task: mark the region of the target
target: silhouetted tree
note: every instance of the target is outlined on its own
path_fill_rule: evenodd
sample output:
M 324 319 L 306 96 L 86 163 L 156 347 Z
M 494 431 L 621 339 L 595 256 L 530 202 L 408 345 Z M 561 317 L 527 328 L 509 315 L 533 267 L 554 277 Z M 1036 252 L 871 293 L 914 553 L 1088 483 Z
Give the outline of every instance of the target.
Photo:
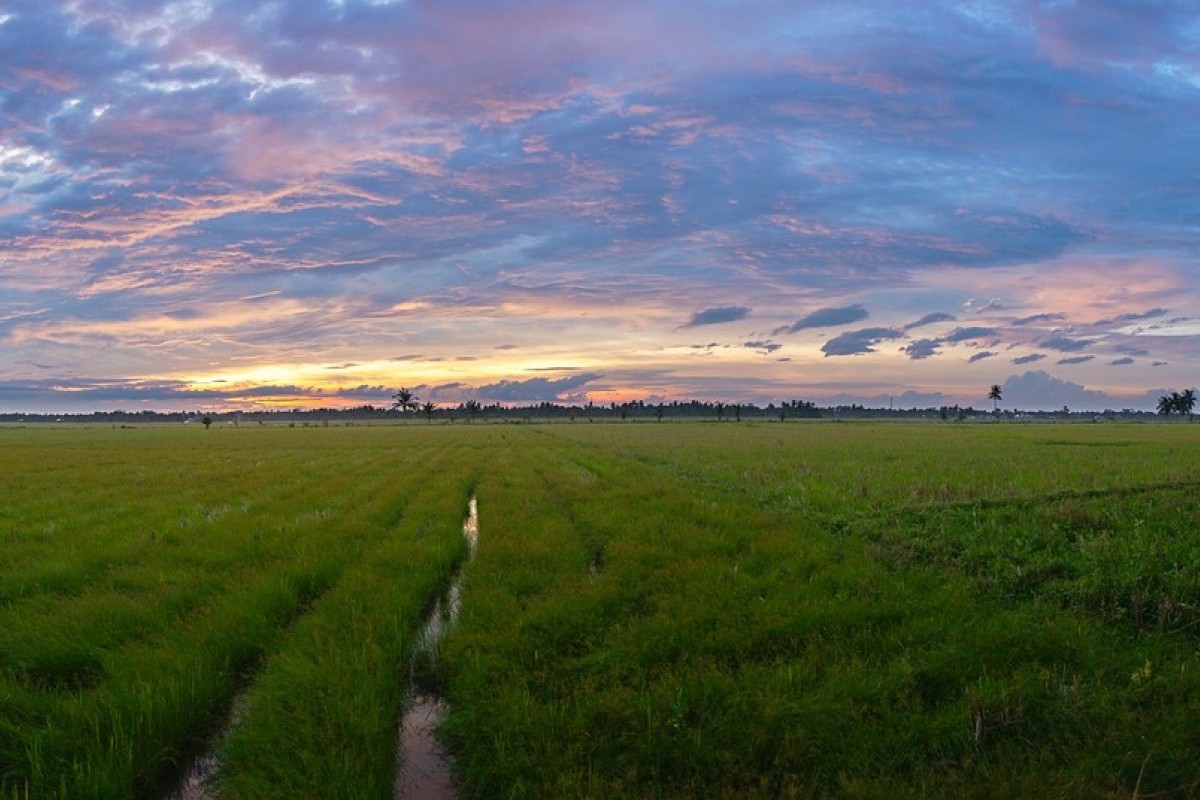
M 482 406 L 479 401 L 471 399 L 473 400 L 468 400 L 462 404 L 463 411 L 467 414 L 469 422 L 474 420 L 482 411 Z
M 1157 406 L 1158 414 L 1168 415 L 1174 412 L 1187 415 L 1190 423 L 1196 401 L 1196 394 L 1194 389 L 1188 389 L 1181 392 L 1175 392 L 1160 397 Z
M 1001 386 L 997 384 L 993 384 L 990 388 L 987 398 L 992 400 L 994 404 L 994 411 L 998 413 L 998 405 L 1002 398 L 1002 391 Z
M 202 417 L 201 421 L 207 431 L 213 422 L 212 416 L 206 415 Z
M 393 395 L 393 408 L 403 413 L 417 409 L 419 406 L 419 400 L 414 393 L 406 388 L 402 387 Z
M 421 411 L 425 415 L 427 422 L 431 422 L 434 415 L 437 409 L 436 404 L 431 401 L 426 401 L 421 407 Z
M 1192 416 L 1196 401 L 1196 393 L 1194 389 L 1189 388 L 1180 393 L 1178 398 L 1177 405 L 1179 412 L 1188 416 L 1189 422 L 1192 420 Z

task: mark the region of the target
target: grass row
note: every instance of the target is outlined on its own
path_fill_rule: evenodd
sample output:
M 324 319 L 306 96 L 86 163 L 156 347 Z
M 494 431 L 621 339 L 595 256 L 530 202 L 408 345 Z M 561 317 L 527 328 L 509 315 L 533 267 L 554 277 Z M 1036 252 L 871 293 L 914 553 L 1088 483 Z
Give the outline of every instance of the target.
M 338 584 L 283 639 L 248 692 L 240 721 L 221 747 L 220 793 L 222 798 L 305 797 L 380 798 L 388 796 L 396 778 L 397 723 L 403 702 L 410 651 L 416 627 L 428 602 L 446 583 L 467 549 L 461 529 L 474 465 L 460 462 L 442 468 L 422 482 L 419 495 L 391 535 L 344 572 Z

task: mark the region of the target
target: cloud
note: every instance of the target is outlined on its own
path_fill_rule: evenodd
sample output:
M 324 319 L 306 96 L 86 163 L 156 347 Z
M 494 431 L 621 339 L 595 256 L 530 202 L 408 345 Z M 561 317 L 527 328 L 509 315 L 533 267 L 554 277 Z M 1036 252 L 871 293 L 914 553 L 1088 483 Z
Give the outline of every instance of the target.
M 758 340 L 756 341 L 748 341 L 743 343 L 743 347 L 754 350 L 764 355 L 768 355 L 780 349 L 782 345 L 775 342 L 764 340 Z
M 1040 346 L 1050 349 L 1057 350 L 1063 352 L 1075 352 L 1089 347 L 1092 343 L 1090 340 L 1082 339 L 1074 339 L 1059 335 L 1054 335 L 1042 341 Z
M 1089 389 L 1079 384 L 1055 378 L 1043 371 L 1029 371 L 1019 376 L 1015 375 L 1009 377 L 1001 387 L 1006 402 L 1014 407 L 1033 410 L 1054 410 L 1066 406 L 1076 410 L 1100 410 L 1117 406 L 1109 396 L 1102 392 Z
M 903 331 L 908 331 L 931 324 L 948 321 L 956 321 L 957 318 L 952 314 L 941 312 L 935 312 L 926 315 L 913 322 L 903 326 Z
M 1055 362 L 1058 365 L 1075 365 L 1089 362 L 1095 359 L 1095 355 L 1085 355 L 1083 356 L 1077 356 L 1062 358 Z
M 820 349 L 826 357 L 863 354 L 875 352 L 873 346 L 885 340 L 901 338 L 904 334 L 899 330 L 879 327 L 875 327 L 846 332 L 826 342 Z
M 968 363 L 975 363 L 982 360 L 996 356 L 998 353 L 991 351 L 981 351 L 971 355 L 968 359 Z
M 868 318 L 869 314 L 861 304 L 850 305 L 852 306 L 823 308 L 810 313 L 788 326 L 781 327 L 772 332 L 774 336 L 782 333 L 794 333 L 807 329 L 836 327 L 861 321 Z
M 1149 355 L 1149 350 L 1133 345 L 1118 345 L 1113 347 L 1113 351 L 1129 356 L 1145 356 Z
M 997 332 L 994 328 L 984 327 L 967 327 L 963 328 L 956 328 L 944 337 L 947 342 L 954 343 L 971 340 L 994 337 Z
M 1012 363 L 1016 365 L 1021 365 L 1031 363 L 1042 360 L 1046 358 L 1045 354 L 1033 353 L 1012 359 Z
M 594 373 L 582 373 L 557 379 L 545 378 L 534 378 L 523 380 L 504 380 L 478 387 L 474 394 L 481 400 L 503 403 L 574 402 L 580 399 L 582 395 L 576 390 L 604 376 Z
M 1052 313 L 1041 313 L 1017 319 L 1011 323 L 1015 326 L 1022 326 L 1036 324 L 1056 323 L 1065 319 L 1066 315 L 1060 312 Z
M 1121 366 L 1130 365 L 1134 363 L 1134 359 L 1130 357 L 1126 356 L 1125 357 L 1117 358 L 1107 363 L 1111 366 Z
M 920 339 L 912 342 L 901 349 L 910 359 L 917 360 L 928 358 L 938 354 L 942 341 L 935 339 Z
M 708 309 L 694 313 L 690 320 L 681 327 L 692 327 L 726 323 L 740 320 L 746 318 L 751 309 L 739 306 L 728 306 Z
M 1155 308 L 1141 312 L 1134 312 L 1124 313 L 1110 319 L 1100 320 L 1093 324 L 1097 326 L 1109 326 L 1138 321 L 1164 316 L 1169 313 L 1169 310 L 1164 308 Z

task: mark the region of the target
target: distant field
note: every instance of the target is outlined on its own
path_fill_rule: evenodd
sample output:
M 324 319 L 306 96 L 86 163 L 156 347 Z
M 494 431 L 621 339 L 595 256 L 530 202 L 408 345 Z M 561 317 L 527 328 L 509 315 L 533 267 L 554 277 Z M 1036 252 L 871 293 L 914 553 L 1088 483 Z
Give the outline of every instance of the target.
M 462 797 L 1193 797 L 1200 787 L 1200 424 L 643 423 L 313 428 L 0 428 L 0 798 L 162 798 L 188 762 L 218 733 L 220 797 L 391 797 L 397 765 L 397 728 L 416 630 L 458 565 L 463 566 L 461 612 L 426 680 L 449 701 L 442 737 L 454 754 Z M 471 496 L 479 501 L 479 545 L 469 564 L 461 526 Z

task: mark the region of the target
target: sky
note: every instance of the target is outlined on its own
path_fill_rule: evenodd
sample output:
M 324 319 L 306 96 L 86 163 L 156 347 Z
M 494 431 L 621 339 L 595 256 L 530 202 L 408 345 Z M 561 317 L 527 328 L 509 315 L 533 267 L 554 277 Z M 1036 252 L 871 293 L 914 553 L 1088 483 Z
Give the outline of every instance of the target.
M 385 406 L 399 386 L 440 405 L 702 400 L 991 408 L 987 390 L 999 383 L 1008 408 L 1153 408 L 1159 394 L 1200 384 L 1200 15 L 1194 0 L 606 0 L 289 0 L 248 4 L 240 0 L 0 0 L 0 412 Z

